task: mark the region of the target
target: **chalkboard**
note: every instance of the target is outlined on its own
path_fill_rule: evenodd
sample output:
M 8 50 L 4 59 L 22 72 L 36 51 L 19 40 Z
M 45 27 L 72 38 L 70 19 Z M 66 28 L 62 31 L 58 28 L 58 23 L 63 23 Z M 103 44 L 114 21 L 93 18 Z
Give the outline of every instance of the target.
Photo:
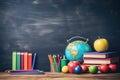
M 65 48 L 68 44 L 66 40 L 74 36 L 82 36 L 88 38 L 89 38 L 89 43 L 93 48 L 93 43 L 96 38 L 97 40 L 97 36 L 106 37 L 109 41 L 109 51 L 115 51 L 120 52 L 120 46 L 119 42 L 120 38 L 119 33 L 120 35 L 120 19 L 119 21 L 120 15 L 120 5 L 119 7 L 120 1 L 118 0 L 0 0 L 0 71 L 3 71 L 7 69 L 11 69 L 11 57 L 12 51 L 26 51 L 34 53 L 37 53 L 37 61 L 35 67 L 36 69 L 40 69 L 45 71 L 49 71 L 49 61 L 47 55 L 50 54 L 59 54 L 64 55 Z

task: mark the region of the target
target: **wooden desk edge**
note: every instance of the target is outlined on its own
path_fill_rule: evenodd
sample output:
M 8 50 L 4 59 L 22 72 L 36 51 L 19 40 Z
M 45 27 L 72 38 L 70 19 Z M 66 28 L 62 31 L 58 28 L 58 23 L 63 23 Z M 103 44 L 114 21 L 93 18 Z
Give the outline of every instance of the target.
M 36 79 L 39 80 L 37 79 L 44 80 L 44 79 L 47 80 L 45 79 L 50 80 L 51 78 L 55 78 L 53 79 L 56 80 L 59 78 L 59 80 L 67 80 L 67 79 L 71 80 L 75 80 L 76 78 L 76 80 L 80 79 L 85 80 L 87 79 L 92 80 L 111 80 L 115 79 L 116 80 L 120 80 L 120 73 L 110 73 L 102 74 L 104 73 L 100 74 L 94 74 L 86 73 L 78 74 L 64 73 L 59 73 L 49 72 L 45 72 L 45 74 L 38 74 L 30 75 L 32 74 L 27 74 L 23 75 L 25 74 L 19 74 L 21 75 L 17 74 L 16 75 L 14 74 L 9 74 L 4 72 L 0 72 L 0 80 L 12 80 L 12 78 L 15 78 L 13 80 L 18 79 L 16 80 L 20 79 L 24 79 L 22 80 L 28 79 L 32 79 L 32 80 Z

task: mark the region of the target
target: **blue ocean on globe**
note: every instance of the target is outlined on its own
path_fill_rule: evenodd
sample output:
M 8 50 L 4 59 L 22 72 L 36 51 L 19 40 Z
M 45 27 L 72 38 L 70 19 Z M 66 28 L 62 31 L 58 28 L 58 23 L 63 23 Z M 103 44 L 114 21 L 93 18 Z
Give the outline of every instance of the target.
M 72 61 L 83 60 L 83 54 L 86 52 L 88 52 L 92 50 L 90 46 L 85 42 L 80 40 L 75 40 L 77 41 L 74 41 L 68 44 L 68 45 L 65 50 L 65 55 L 68 60 Z

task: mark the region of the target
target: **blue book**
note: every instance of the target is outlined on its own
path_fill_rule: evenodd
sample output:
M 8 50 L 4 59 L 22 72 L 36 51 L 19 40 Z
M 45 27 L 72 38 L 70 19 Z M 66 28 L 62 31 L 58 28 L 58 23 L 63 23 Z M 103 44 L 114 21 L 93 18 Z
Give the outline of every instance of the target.
M 7 73 L 12 74 L 44 74 L 44 71 L 39 71 L 41 70 L 37 71 L 36 71 L 32 70 L 34 71 L 10 71 Z
M 118 55 L 118 53 L 116 52 L 86 52 L 88 53 L 84 53 L 83 57 L 86 58 L 106 58 L 117 57 Z
M 34 70 L 36 59 L 36 53 L 34 53 L 32 64 L 32 70 Z

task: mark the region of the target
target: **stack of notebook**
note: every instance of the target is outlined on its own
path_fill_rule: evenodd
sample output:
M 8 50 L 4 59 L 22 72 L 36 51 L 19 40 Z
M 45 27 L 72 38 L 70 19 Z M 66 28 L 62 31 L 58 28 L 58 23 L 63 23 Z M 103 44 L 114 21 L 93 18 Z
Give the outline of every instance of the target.
M 117 53 L 115 52 L 88 52 L 83 55 L 84 59 L 84 63 L 82 63 L 88 66 L 93 65 L 97 65 L 97 66 L 101 64 L 108 64 L 117 63 L 115 64 L 119 63 L 119 57 Z

